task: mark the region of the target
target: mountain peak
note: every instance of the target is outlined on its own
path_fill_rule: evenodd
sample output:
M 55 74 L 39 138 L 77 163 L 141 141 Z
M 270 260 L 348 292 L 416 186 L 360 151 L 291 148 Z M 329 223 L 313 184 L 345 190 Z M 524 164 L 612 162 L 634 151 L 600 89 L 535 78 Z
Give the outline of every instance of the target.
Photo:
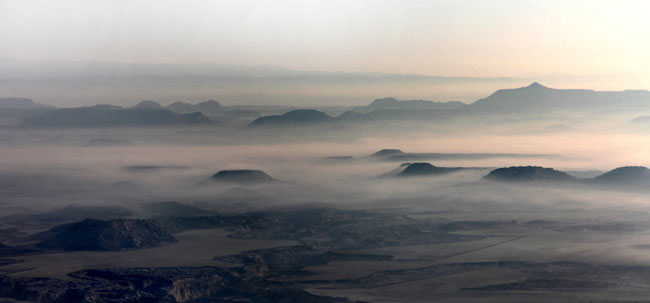
M 537 82 L 533 82 L 533 83 L 526 87 L 527 88 L 549 88 Z

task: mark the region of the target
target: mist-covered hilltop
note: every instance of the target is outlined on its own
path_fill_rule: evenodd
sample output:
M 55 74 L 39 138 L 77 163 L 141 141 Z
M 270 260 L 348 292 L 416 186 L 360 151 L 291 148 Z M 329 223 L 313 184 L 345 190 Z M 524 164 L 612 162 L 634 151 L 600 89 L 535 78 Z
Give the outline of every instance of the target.
M 251 185 L 256 184 L 260 184 L 276 182 L 276 180 L 263 171 L 259 170 L 242 169 L 240 170 L 226 170 L 220 171 L 212 176 L 209 180 L 210 181 L 218 183 L 245 184 Z
M 555 184 L 577 184 L 615 189 L 623 189 L 650 190 L 650 169 L 642 166 L 630 166 L 620 167 L 591 178 L 577 178 L 568 173 L 551 168 L 547 168 L 538 166 L 514 166 L 495 169 L 482 179 L 493 181 L 519 183 L 524 182 L 528 182 L 532 183 L 537 182 Z
M 496 181 L 515 182 L 576 182 L 578 179 L 566 173 L 550 168 L 546 168 L 537 166 L 520 166 L 518 167 L 512 167 L 495 169 L 485 176 L 484 179 Z
M 645 187 L 650 189 L 650 169 L 640 166 L 628 166 L 624 167 L 620 167 L 603 174 L 592 179 L 591 183 L 604 186 L 616 186 L 639 187 Z

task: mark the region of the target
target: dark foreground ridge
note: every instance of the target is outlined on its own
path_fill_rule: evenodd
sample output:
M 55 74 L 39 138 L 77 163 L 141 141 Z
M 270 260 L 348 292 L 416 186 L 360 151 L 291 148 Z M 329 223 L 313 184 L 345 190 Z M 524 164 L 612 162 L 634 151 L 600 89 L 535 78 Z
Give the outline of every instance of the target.
M 500 221 L 437 221 L 426 218 L 411 217 L 399 212 L 379 212 L 322 208 L 290 208 L 238 214 L 195 217 L 164 218 L 147 221 L 163 226 L 171 233 L 196 229 L 225 228 L 232 232 L 231 236 L 240 239 L 289 239 L 299 241 L 299 245 L 250 250 L 213 258 L 231 266 L 158 267 L 90 269 L 72 272 L 67 275 L 73 279 L 37 278 L 25 278 L 0 274 L 0 298 L 34 302 L 229 302 L 351 302 L 345 299 L 313 294 L 306 291 L 312 289 L 371 289 L 420 281 L 451 281 L 441 285 L 432 284 L 426 291 L 438 294 L 451 293 L 468 298 L 471 303 L 478 296 L 487 296 L 495 302 L 503 301 L 498 291 L 510 291 L 527 292 L 531 295 L 558 295 L 560 291 L 571 291 L 565 295 L 574 298 L 578 293 L 612 291 L 619 293 L 621 289 L 646 292 L 650 276 L 650 267 L 594 265 L 575 262 L 527 262 L 509 261 L 487 262 L 427 262 L 417 266 L 404 268 L 378 268 L 371 272 L 361 272 L 345 278 L 327 278 L 317 275 L 308 267 L 323 265 L 332 262 L 368 262 L 407 261 L 391 255 L 361 252 L 362 249 L 466 242 L 487 239 L 491 236 L 468 234 L 471 230 L 500 229 L 507 227 L 524 227 L 533 224 L 538 228 L 553 230 L 560 228 L 572 228 L 601 230 L 612 226 L 595 225 L 579 226 L 537 220 L 524 223 L 512 220 Z M 504 272 L 515 277 L 504 279 L 478 276 L 480 283 L 469 283 L 453 278 L 462 275 L 466 276 L 478 272 Z M 507 241 L 514 241 L 521 238 L 512 235 Z M 457 256 L 451 253 L 440 258 Z M 351 263 L 339 266 L 356 266 Z
M 147 220 L 121 219 L 107 221 L 91 219 L 86 220 L 75 223 L 59 226 L 37 235 L 36 238 L 41 240 L 37 246 L 43 248 L 70 251 L 104 251 L 143 248 L 159 246 L 176 242 L 175 238 L 163 228 L 154 222 Z

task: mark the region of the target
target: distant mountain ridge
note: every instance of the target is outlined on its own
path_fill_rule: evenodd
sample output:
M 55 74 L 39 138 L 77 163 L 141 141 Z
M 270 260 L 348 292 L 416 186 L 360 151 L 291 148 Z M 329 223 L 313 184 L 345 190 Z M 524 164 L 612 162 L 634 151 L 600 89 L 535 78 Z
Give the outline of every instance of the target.
M 26 98 L 8 97 L 0 98 L 0 109 L 53 109 L 53 106 L 43 104 L 35 102 L 31 99 Z
M 311 109 L 294 109 L 290 107 L 257 107 L 260 111 L 244 106 L 224 106 L 217 101 L 211 100 L 195 104 L 176 102 L 166 106 L 154 101 L 145 100 L 132 107 L 131 110 L 166 110 L 179 114 L 186 114 L 198 112 L 208 116 L 229 119 L 239 119 L 246 123 L 253 120 L 250 126 L 290 126 L 294 127 L 325 124 L 333 122 L 354 123 L 368 123 L 378 121 L 403 120 L 422 121 L 434 120 L 439 122 L 460 118 L 481 119 L 491 117 L 502 117 L 523 118 L 533 116 L 553 116 L 559 114 L 600 112 L 612 110 L 634 112 L 650 111 L 650 91 L 640 90 L 610 91 L 598 91 L 582 89 L 555 89 L 535 82 L 527 86 L 518 88 L 497 90 L 489 96 L 468 104 L 456 101 L 438 102 L 423 100 L 399 100 L 392 97 L 376 99 L 367 105 L 338 109 L 327 112 L 339 114 L 336 118 L 322 111 Z M 2 98 L 0 102 L 0 110 L 7 107 L 54 109 L 25 98 Z M 630 122 L 635 125 L 647 125 L 648 118 L 640 117 Z M 14 120 L 28 118 L 32 115 L 20 113 Z M 260 117 L 260 112 L 268 114 Z
M 91 107 L 67 108 L 49 111 L 25 120 L 20 125 L 24 127 L 52 127 L 56 128 L 95 127 L 132 127 L 155 126 L 194 125 L 209 124 L 213 122 L 201 113 L 179 114 L 163 109 L 126 109 L 119 107 L 107 105 L 98 105 Z
M 9 98 L 0 98 L 0 125 L 5 126 L 14 126 L 19 124 L 26 119 L 33 117 L 42 113 L 56 109 L 55 107 L 35 102 L 31 99 L 25 98 L 7 97 Z
M 650 91 L 640 90 L 610 91 L 598 91 L 582 89 L 553 89 L 535 82 L 528 86 L 512 89 L 501 89 L 489 96 L 470 104 L 468 109 L 475 113 L 504 114 L 516 114 L 541 112 L 542 113 L 549 113 L 561 111 L 580 111 L 616 109 L 625 109 L 629 110 L 640 109 L 650 109 Z
M 444 102 L 438 102 L 423 100 L 405 100 L 401 101 L 392 97 L 376 99 L 366 106 L 356 106 L 333 119 L 347 123 L 393 120 L 429 120 L 444 121 L 460 117 L 477 118 L 506 116 L 519 118 L 529 116 L 551 116 L 559 114 L 578 113 L 586 113 L 597 111 L 617 110 L 630 111 L 650 110 L 650 91 L 640 90 L 610 91 L 599 91 L 580 89 L 553 89 L 535 82 L 525 87 L 498 90 L 489 96 L 468 104 L 456 101 Z M 294 123 L 294 126 L 310 125 L 309 121 L 303 119 L 300 123 Z M 285 120 L 276 115 L 268 120 L 280 121 Z M 312 118 L 318 118 L 321 122 L 326 120 L 313 114 Z M 634 122 L 640 123 L 645 119 L 640 118 Z

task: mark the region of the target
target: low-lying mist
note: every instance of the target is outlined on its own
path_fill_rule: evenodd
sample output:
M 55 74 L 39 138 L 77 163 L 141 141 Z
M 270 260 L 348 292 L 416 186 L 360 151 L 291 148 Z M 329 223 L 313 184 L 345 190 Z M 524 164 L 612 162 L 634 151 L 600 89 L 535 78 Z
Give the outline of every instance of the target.
M 0 160 L 3 198 L 2 207 L 7 210 L 22 208 L 37 210 L 51 209 L 71 204 L 137 205 L 141 203 L 176 200 L 188 203 L 207 203 L 213 200 L 215 209 L 226 200 L 233 200 L 233 192 L 243 186 L 229 184 L 200 185 L 220 170 L 260 169 L 281 182 L 255 186 L 244 186 L 253 195 L 236 201 L 254 203 L 258 207 L 319 203 L 336 205 L 341 207 L 422 208 L 439 210 L 446 207 L 480 209 L 502 206 L 508 208 L 566 208 L 587 203 L 585 207 L 611 207 L 618 200 L 644 208 L 645 194 L 631 194 L 633 199 L 614 199 L 625 193 L 597 192 L 587 187 L 578 189 L 510 186 L 480 180 L 492 169 L 500 167 L 534 165 L 569 171 L 598 170 L 604 172 L 620 166 L 633 165 L 650 166 L 646 156 L 650 153 L 650 135 L 635 133 L 568 132 L 537 135 L 501 135 L 497 133 L 475 133 L 468 131 L 455 135 L 428 133 L 426 129 L 407 136 L 396 136 L 379 132 L 366 136 L 357 136 L 341 141 L 313 138 L 300 134 L 305 141 L 291 142 L 295 133 L 283 134 L 278 131 L 277 142 L 269 142 L 258 134 L 244 133 L 234 142 L 219 142 L 220 133 L 211 137 L 206 130 L 177 130 L 170 134 L 157 129 L 119 130 L 25 131 L 16 136 L 30 139 L 0 146 L 3 156 Z M 383 148 L 396 148 L 405 152 L 534 154 L 529 157 L 494 157 L 470 159 L 444 159 L 421 161 L 444 167 L 474 167 L 482 169 L 454 173 L 442 176 L 411 178 L 380 177 L 400 166 L 400 162 L 383 161 L 367 156 Z M 99 137 L 126 139 L 130 145 L 95 147 L 83 146 L 86 141 Z M 149 169 L 128 169 L 129 166 L 153 166 Z M 345 135 L 344 129 L 331 133 Z M 201 145 L 200 138 L 207 138 Z

